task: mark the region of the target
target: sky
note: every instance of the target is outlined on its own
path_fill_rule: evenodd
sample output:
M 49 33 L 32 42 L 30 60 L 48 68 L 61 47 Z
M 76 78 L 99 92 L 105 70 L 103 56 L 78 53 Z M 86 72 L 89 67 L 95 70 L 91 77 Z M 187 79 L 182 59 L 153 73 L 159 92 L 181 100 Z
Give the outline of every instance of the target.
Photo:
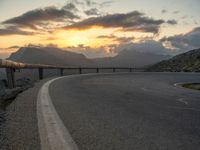
M 66 50 L 85 54 L 89 58 L 114 56 L 123 50 L 136 50 L 146 52 L 151 52 L 159 54 L 173 55 L 200 47 L 200 17 L 199 12 L 200 0 L 33 0 L 0 0 L 0 58 L 5 58 L 11 53 L 16 51 L 19 47 L 26 46 L 40 46 L 44 47 L 51 46 L 58 47 Z

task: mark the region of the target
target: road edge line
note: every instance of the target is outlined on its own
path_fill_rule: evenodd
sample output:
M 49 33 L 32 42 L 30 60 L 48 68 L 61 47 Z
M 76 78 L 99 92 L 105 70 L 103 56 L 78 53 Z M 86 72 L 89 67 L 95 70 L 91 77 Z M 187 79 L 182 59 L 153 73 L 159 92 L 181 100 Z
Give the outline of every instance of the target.
M 37 100 L 37 112 L 38 126 L 40 138 L 41 150 L 79 150 L 76 144 L 72 138 L 68 130 L 63 123 L 63 122 L 60 118 L 53 104 L 49 94 L 49 87 L 51 83 L 62 78 L 68 78 L 78 76 L 107 75 L 116 74 L 114 75 L 121 74 L 130 74 L 127 72 L 120 72 L 116 73 L 95 73 L 81 74 L 69 75 L 52 79 L 43 84 L 38 93 Z
M 55 107 L 54 107 L 49 94 L 49 88 L 50 84 L 59 79 L 63 78 L 65 77 L 59 77 L 48 81 L 40 88 L 37 99 L 37 111 L 38 125 L 40 137 L 41 146 L 41 150 L 78 150 L 77 146 L 73 140 L 69 132 L 63 123 L 56 111 Z
M 192 83 L 193 82 L 180 82 L 172 84 L 176 87 L 180 87 L 179 88 L 191 90 L 191 89 L 186 88 L 181 85 L 186 84 Z

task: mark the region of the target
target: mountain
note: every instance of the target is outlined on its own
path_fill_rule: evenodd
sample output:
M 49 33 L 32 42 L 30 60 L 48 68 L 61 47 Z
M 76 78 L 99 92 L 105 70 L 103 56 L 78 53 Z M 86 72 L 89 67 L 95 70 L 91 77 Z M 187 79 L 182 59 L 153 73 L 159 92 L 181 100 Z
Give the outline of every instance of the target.
M 16 52 L 11 54 L 9 58 L 8 59 L 10 60 L 27 63 L 40 64 L 58 65 L 73 66 L 93 66 L 94 64 L 95 63 L 91 60 L 86 58 L 84 55 L 67 51 L 65 51 L 61 49 L 53 47 L 22 47 Z
M 180 72 L 184 71 L 185 72 L 200 72 L 200 49 L 194 49 L 196 50 L 192 50 L 185 53 L 183 53 L 179 55 L 175 56 L 172 58 L 171 59 L 162 61 L 148 68 L 147 71 L 158 71 L 160 72 L 165 71 Z
M 16 52 L 11 54 L 9 58 L 8 59 L 15 61 L 27 63 L 40 64 L 58 65 L 73 66 L 80 66 L 93 67 L 91 66 L 106 67 L 145 67 L 156 63 L 162 60 L 170 58 L 170 56 L 166 55 L 160 55 L 152 53 L 141 52 L 132 50 L 124 50 L 118 53 L 118 55 L 114 57 L 110 57 L 91 59 L 86 58 L 83 54 L 80 54 L 63 50 L 58 48 L 52 47 L 22 47 Z
M 141 67 L 145 67 L 156 63 L 163 60 L 168 59 L 172 56 L 166 55 L 162 55 L 151 53 L 142 52 L 131 50 L 124 50 L 120 52 L 119 53 L 118 55 L 114 57 L 100 58 L 94 59 L 94 60 L 98 66 L 116 67 L 134 67 L 138 68 Z

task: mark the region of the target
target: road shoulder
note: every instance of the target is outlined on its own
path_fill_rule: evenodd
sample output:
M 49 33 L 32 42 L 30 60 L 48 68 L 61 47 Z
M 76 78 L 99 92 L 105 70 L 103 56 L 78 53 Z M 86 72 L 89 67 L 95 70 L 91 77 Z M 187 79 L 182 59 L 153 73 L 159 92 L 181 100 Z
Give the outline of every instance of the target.
M 39 82 L 35 83 L 35 86 L 29 89 L 18 95 L 14 101 L 8 106 L 6 107 L 5 114 L 5 120 L 3 128 L 3 132 L 2 137 L 3 141 L 1 142 L 0 149 L 3 150 L 13 149 L 16 150 L 31 150 L 35 149 L 39 150 L 40 148 L 40 140 L 38 131 L 36 107 L 37 102 L 37 98 L 38 92 L 41 86 L 50 79 L 46 79 Z

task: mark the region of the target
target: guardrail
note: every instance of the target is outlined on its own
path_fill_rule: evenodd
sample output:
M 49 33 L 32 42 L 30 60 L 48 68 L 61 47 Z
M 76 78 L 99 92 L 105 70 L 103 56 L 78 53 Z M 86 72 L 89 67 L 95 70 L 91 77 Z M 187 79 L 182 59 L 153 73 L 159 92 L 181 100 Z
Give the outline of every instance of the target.
M 131 72 L 135 70 L 144 70 L 144 68 L 138 68 L 120 67 L 73 67 L 59 66 L 53 65 L 35 64 L 30 64 L 17 62 L 9 60 L 6 60 L 0 59 L 0 68 L 6 68 L 6 74 L 7 78 L 8 88 L 15 88 L 15 70 L 18 69 L 38 69 L 39 76 L 39 80 L 42 80 L 43 78 L 43 69 L 59 69 L 60 71 L 60 75 L 63 76 L 63 74 L 64 70 L 68 69 L 68 70 L 72 69 L 76 69 L 79 70 L 79 73 L 82 74 L 82 70 L 85 69 L 91 69 L 96 70 L 96 73 L 99 73 L 101 68 L 103 70 L 104 70 L 108 69 L 114 71 L 112 72 L 116 72 L 118 68 L 119 69 L 124 70 L 129 70 L 129 72 Z

